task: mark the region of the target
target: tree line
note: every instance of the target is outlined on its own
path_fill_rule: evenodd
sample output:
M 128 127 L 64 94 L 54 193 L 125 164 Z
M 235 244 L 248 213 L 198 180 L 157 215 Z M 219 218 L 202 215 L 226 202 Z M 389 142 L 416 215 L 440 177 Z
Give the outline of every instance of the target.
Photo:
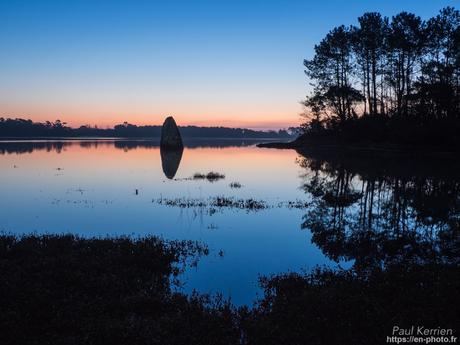
M 113 137 L 136 138 L 156 138 L 161 136 L 161 132 L 162 126 L 154 125 L 137 126 L 126 122 L 116 125 L 112 128 L 99 128 L 96 126 L 83 125 L 78 128 L 71 128 L 64 122 L 57 120 L 53 122 L 47 121 L 42 123 L 24 119 L 0 118 L 0 137 Z M 208 138 L 291 138 L 295 129 L 262 131 L 239 128 L 217 127 L 180 126 L 181 133 L 184 137 L 197 138 L 199 137 Z
M 308 121 L 301 126 L 311 136 L 326 136 L 330 134 L 346 140 L 358 141 L 362 140 L 408 142 L 435 141 L 443 133 L 451 139 L 459 128 L 460 110 L 460 12 L 452 7 L 445 7 L 436 16 L 426 21 L 412 13 L 401 12 L 390 19 L 376 12 L 366 13 L 359 17 L 357 25 L 335 27 L 315 46 L 313 59 L 304 61 L 305 73 L 312 82 L 313 90 L 303 103 L 306 107 L 305 117 Z

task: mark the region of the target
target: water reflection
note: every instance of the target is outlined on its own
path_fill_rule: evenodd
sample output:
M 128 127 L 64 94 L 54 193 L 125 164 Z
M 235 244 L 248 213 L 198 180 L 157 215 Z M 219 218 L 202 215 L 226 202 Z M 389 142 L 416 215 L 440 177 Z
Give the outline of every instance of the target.
M 162 169 L 165 175 L 169 179 L 173 179 L 179 167 L 183 152 L 184 148 L 182 147 L 176 149 L 166 148 L 162 146 L 160 148 L 160 152 L 162 164 Z
M 160 152 L 159 141 L 143 140 L 103 140 L 66 141 L 0 142 L 0 175 L 2 179 L 0 230 L 12 233 L 55 233 L 70 232 L 86 236 L 127 235 L 158 235 L 165 238 L 199 240 L 215 251 L 201 261 L 198 269 L 185 272 L 186 291 L 197 290 L 204 293 L 218 292 L 231 297 L 236 304 L 252 303 L 256 293 L 258 276 L 291 271 L 309 270 L 317 265 L 337 268 L 337 260 L 344 269 L 352 264 L 367 269 L 400 260 L 458 262 L 459 164 L 446 159 L 430 157 L 410 160 L 405 157 L 382 157 L 343 154 L 332 150 L 321 152 L 302 152 L 296 163 L 297 152 L 290 150 L 270 150 L 244 146 L 250 142 L 225 140 L 186 142 L 183 154 Z M 196 200 L 207 205 L 218 197 L 222 200 L 261 200 L 268 206 L 255 213 L 239 207 L 223 207 L 221 212 L 205 212 L 198 207 L 184 208 L 166 205 L 168 200 Z M 226 177 L 212 183 L 202 179 L 192 179 L 195 173 L 219 172 Z M 232 183 L 238 183 L 243 188 L 232 188 Z M 221 251 L 226 254 L 222 257 L 217 254 Z
M 319 246 L 325 255 L 334 260 L 354 260 L 356 269 L 369 269 L 395 263 L 445 262 L 459 263 L 460 238 L 459 234 L 460 184 L 458 178 L 458 164 L 450 159 L 441 157 L 431 157 L 427 160 L 399 156 L 346 154 L 342 152 L 318 151 L 302 151 L 298 162 L 305 170 L 303 188 L 305 192 L 312 196 L 312 202 L 306 210 L 301 227 L 312 232 L 312 241 Z
M 99 147 L 112 147 L 122 150 L 126 152 L 130 150 L 141 149 L 156 149 L 160 147 L 160 140 L 158 138 L 144 140 L 140 139 L 136 140 L 124 139 L 76 139 L 48 140 L 0 141 L 0 155 L 9 154 L 16 154 L 31 153 L 35 151 L 44 151 L 49 152 L 53 151 L 59 153 L 72 146 L 75 146 L 88 149 L 96 149 Z M 247 147 L 263 141 L 254 139 L 220 139 L 198 138 L 184 138 L 184 146 L 187 148 L 216 148 L 239 147 Z

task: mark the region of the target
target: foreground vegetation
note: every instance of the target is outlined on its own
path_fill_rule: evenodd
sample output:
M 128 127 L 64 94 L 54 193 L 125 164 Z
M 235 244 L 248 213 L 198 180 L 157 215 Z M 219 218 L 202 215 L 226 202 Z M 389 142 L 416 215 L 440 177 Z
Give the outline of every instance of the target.
M 327 143 L 393 144 L 408 146 L 438 146 L 456 148 L 460 147 L 460 12 L 452 7 L 441 9 L 438 15 L 426 21 L 411 13 L 402 12 L 389 19 L 376 12 L 366 13 L 359 17 L 357 26 L 340 26 L 331 30 L 315 48 L 314 58 L 304 61 L 305 72 L 315 88 L 305 101 L 307 121 L 303 125 L 304 134 L 297 142 L 298 146 L 316 142 Z
M 221 299 L 195 295 L 187 296 L 173 291 L 171 287 L 184 265 L 191 264 L 207 251 L 201 245 L 189 242 L 166 242 L 154 237 L 138 239 L 121 238 L 111 239 L 84 239 L 73 236 L 28 236 L 20 238 L 4 235 L 0 239 L 0 329 L 3 344 L 339 344 L 383 343 L 394 325 L 407 326 L 418 324 L 429 326 L 455 327 L 460 320 L 455 306 L 460 305 L 458 263 L 437 261 L 400 264 L 366 270 L 318 270 L 306 275 L 290 274 L 263 278 L 261 282 L 265 295 L 252 307 L 235 307 Z
M 166 242 L 153 237 L 134 240 L 126 238 L 108 239 L 84 239 L 68 235 L 64 236 L 27 236 L 19 239 L 11 236 L 1 236 L 0 241 L 0 332 L 2 336 L 2 344 L 197 344 L 227 344 L 233 342 L 237 334 L 234 324 L 232 311 L 227 304 L 216 301 L 211 305 L 205 297 L 199 296 L 188 297 L 172 291 L 171 284 L 185 266 L 192 263 L 206 252 L 204 247 L 192 242 Z

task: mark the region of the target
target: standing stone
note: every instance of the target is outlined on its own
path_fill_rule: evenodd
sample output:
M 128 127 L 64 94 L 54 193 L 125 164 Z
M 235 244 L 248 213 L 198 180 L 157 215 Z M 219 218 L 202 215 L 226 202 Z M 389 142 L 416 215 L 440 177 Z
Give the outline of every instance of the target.
M 170 116 L 165 119 L 163 124 L 161 138 L 161 147 L 167 149 L 178 149 L 183 148 L 183 144 L 181 136 L 175 120 Z

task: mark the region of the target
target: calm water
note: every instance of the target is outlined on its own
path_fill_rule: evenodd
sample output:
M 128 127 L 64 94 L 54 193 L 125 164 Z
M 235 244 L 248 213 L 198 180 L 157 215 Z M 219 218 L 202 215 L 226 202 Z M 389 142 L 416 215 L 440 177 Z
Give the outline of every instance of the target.
M 0 176 L 2 181 L 0 230 L 13 233 L 74 233 L 86 236 L 141 235 L 154 234 L 169 239 L 186 239 L 202 241 L 210 247 L 210 254 L 202 258 L 196 268 L 190 268 L 184 275 L 184 290 L 225 294 L 237 304 L 251 303 L 258 292 L 258 276 L 290 271 L 309 270 L 318 265 L 348 267 L 353 264 L 366 265 L 371 260 L 385 260 L 391 253 L 372 237 L 357 237 L 370 232 L 388 235 L 385 240 L 398 233 L 412 232 L 426 240 L 446 230 L 460 215 L 458 168 L 437 163 L 436 168 L 421 161 L 417 167 L 403 158 L 399 160 L 363 159 L 346 159 L 347 165 L 336 155 L 315 156 L 290 150 L 259 149 L 249 143 L 223 141 L 210 143 L 193 142 L 181 153 L 161 152 L 156 143 L 141 141 L 102 141 L 0 142 Z M 264 203 L 264 208 L 256 210 L 233 207 L 219 207 L 212 204 L 217 196 L 245 201 L 251 198 Z M 190 179 L 196 173 L 207 173 L 211 171 L 225 174 L 225 178 L 215 181 Z M 166 204 L 176 199 L 182 202 L 194 202 L 189 208 Z M 242 188 L 230 188 L 232 182 L 240 183 Z M 296 202 L 291 208 L 289 202 Z

